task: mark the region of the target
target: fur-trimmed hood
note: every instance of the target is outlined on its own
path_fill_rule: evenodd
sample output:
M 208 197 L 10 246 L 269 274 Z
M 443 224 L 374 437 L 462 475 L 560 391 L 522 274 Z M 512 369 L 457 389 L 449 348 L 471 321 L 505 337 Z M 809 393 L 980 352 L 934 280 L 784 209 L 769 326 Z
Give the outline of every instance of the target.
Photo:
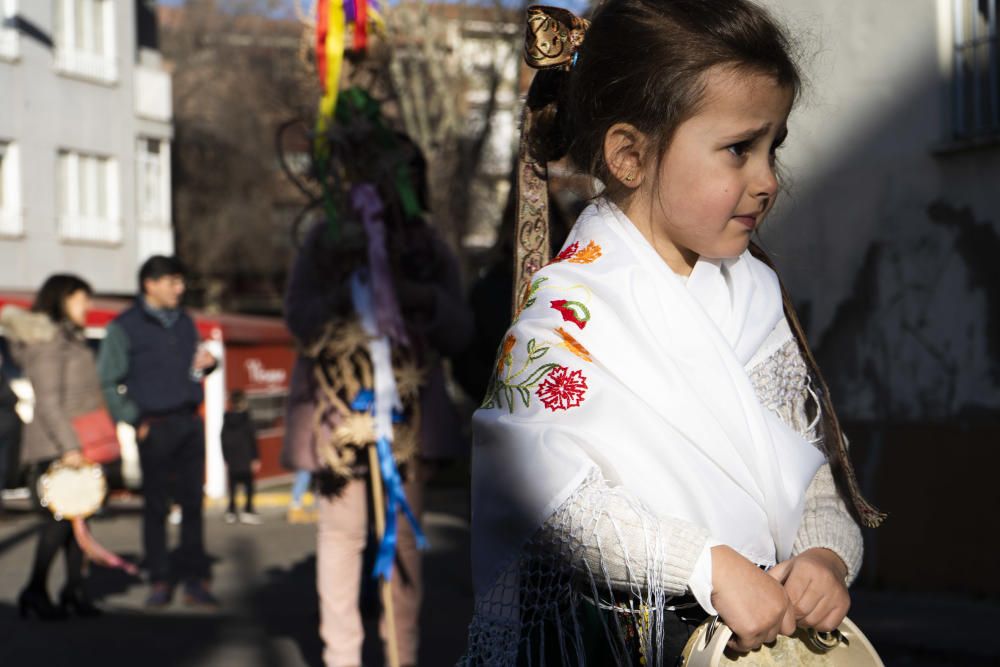
M 36 313 L 14 305 L 6 305 L 0 311 L 0 326 L 2 326 L 4 335 L 12 342 L 29 344 L 52 341 L 60 329 L 45 313 Z

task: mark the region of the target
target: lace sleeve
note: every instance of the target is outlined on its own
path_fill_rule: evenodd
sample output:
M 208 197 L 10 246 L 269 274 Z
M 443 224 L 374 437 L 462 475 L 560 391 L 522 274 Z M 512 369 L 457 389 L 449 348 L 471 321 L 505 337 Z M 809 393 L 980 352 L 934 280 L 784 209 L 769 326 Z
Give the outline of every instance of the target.
M 568 565 L 577 573 L 605 583 L 614 590 L 658 589 L 669 595 L 684 595 L 696 562 L 708 541 L 709 533 L 705 528 L 677 519 L 656 517 L 623 489 L 609 486 L 600 474 L 595 472 L 586 479 L 543 525 L 534 541 L 538 549 L 562 551 L 569 560 Z

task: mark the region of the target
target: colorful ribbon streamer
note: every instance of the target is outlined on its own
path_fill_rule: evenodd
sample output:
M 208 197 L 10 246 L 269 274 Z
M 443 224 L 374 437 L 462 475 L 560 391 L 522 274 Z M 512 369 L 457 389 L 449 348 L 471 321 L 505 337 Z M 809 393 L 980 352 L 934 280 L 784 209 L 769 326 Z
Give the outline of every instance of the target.
M 389 440 L 383 437 L 377 440 L 377 450 L 381 473 L 387 496 L 385 530 L 376 559 L 373 576 L 390 580 L 397 546 L 397 512 L 401 509 L 412 526 L 416 540 L 417 548 L 422 550 L 429 546 L 426 537 L 406 498 L 402 480 L 394 461 Z
M 406 498 L 404 486 L 393 456 L 389 439 L 385 437 L 377 438 L 376 448 L 379 464 L 387 499 L 386 508 L 385 529 L 375 562 L 373 577 L 390 579 L 398 541 L 397 515 L 399 510 L 403 511 L 414 531 L 418 549 L 425 549 L 428 543 L 421 526 Z M 350 406 L 353 411 L 375 413 L 375 395 L 373 390 L 367 389 L 359 391 Z M 393 424 L 402 422 L 405 418 L 397 409 L 392 410 L 392 420 Z
M 374 372 L 374 390 L 369 393 L 362 391 L 355 397 L 352 407 L 365 407 L 374 415 L 376 448 L 380 471 L 386 495 L 385 529 L 376 559 L 373 576 L 390 579 L 398 540 L 397 514 L 401 509 L 413 527 L 418 549 L 426 549 L 427 541 L 422 529 L 405 496 L 405 490 L 392 453 L 393 424 L 401 407 L 392 367 L 391 349 L 388 336 L 378 333 L 375 314 L 374 296 L 370 277 L 367 270 L 361 268 L 352 275 L 351 290 L 353 305 L 363 328 L 371 336 L 368 345 Z
M 368 242 L 368 263 L 374 302 L 375 317 L 379 335 L 388 335 L 393 341 L 408 346 L 410 343 L 394 288 L 386 242 L 386 231 L 382 216 L 384 207 L 375 186 L 370 183 L 359 183 L 352 188 L 351 201 L 354 208 L 361 218 Z
M 132 563 L 123 559 L 100 544 L 91 534 L 84 518 L 76 517 L 71 520 L 72 530 L 75 538 L 82 551 L 95 563 L 104 567 L 120 569 L 133 576 L 138 575 L 138 568 Z
M 373 412 L 374 400 L 374 391 L 369 389 L 363 389 L 358 392 L 350 407 L 353 411 L 360 412 Z M 392 424 L 404 423 L 406 417 L 398 410 L 394 408 L 392 412 Z
M 336 0 L 317 0 L 316 50 L 317 66 L 322 91 L 317 122 L 317 141 L 321 141 L 332 120 L 335 112 L 345 45 L 345 35 L 346 25 L 343 2 Z
M 351 51 L 362 52 L 367 48 L 369 39 L 369 24 L 380 30 L 384 30 L 385 24 L 377 0 L 316 0 L 316 55 L 317 69 L 323 94 L 320 104 L 317 129 L 320 134 L 328 128 L 335 112 L 344 53 L 347 48 L 346 35 L 349 29 L 352 34 Z

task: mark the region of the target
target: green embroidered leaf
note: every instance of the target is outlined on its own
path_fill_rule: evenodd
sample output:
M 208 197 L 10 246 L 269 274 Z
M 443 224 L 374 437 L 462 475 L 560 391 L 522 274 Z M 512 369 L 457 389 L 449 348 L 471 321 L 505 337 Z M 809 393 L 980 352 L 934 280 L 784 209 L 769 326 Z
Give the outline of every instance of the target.
M 521 398 L 523 404 L 525 408 L 530 407 L 530 392 L 526 388 L 520 387 L 516 387 L 517 390 Z
M 530 361 L 535 361 L 543 357 L 550 349 L 550 347 L 547 346 L 538 348 L 528 356 Z
M 507 402 L 508 408 L 511 413 L 513 413 L 514 407 L 514 395 L 513 388 L 509 385 L 505 384 L 503 388 L 505 393 L 505 397 Z
M 536 361 L 546 354 L 550 348 L 548 346 L 538 347 L 537 344 L 536 339 L 533 338 L 527 342 L 528 361 Z
M 549 372 L 559 365 L 554 363 L 549 363 L 541 366 L 534 370 L 528 378 L 517 386 L 524 387 L 532 387 L 542 380 Z
M 497 393 L 497 379 L 495 373 L 491 379 L 485 395 L 480 405 L 480 408 L 487 409 L 495 407 L 494 401 Z
M 586 305 L 578 301 L 567 301 L 566 305 L 571 308 L 576 310 L 578 319 L 583 322 L 588 322 L 591 318 L 591 314 Z

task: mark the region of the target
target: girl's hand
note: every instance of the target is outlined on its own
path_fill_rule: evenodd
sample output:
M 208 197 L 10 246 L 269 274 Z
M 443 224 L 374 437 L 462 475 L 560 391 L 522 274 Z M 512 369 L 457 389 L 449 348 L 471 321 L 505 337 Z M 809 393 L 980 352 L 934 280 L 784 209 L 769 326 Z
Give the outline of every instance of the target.
M 779 634 L 792 635 L 796 629 L 795 618 L 786 592 L 779 582 L 728 546 L 723 545 L 712 548 L 712 576 L 713 584 L 712 603 L 722 619 L 733 632 L 735 637 L 728 643 L 731 649 L 747 653 L 775 640 Z
M 800 627 L 811 628 L 824 632 L 832 631 L 839 626 L 846 616 L 850 605 L 850 598 L 846 584 L 847 568 L 843 561 L 832 551 L 824 548 L 812 548 L 772 568 L 767 574 L 783 585 L 794 611 L 796 622 Z
M 87 463 L 80 450 L 72 450 L 65 453 L 61 458 L 62 463 L 71 467 L 77 468 L 82 466 Z

